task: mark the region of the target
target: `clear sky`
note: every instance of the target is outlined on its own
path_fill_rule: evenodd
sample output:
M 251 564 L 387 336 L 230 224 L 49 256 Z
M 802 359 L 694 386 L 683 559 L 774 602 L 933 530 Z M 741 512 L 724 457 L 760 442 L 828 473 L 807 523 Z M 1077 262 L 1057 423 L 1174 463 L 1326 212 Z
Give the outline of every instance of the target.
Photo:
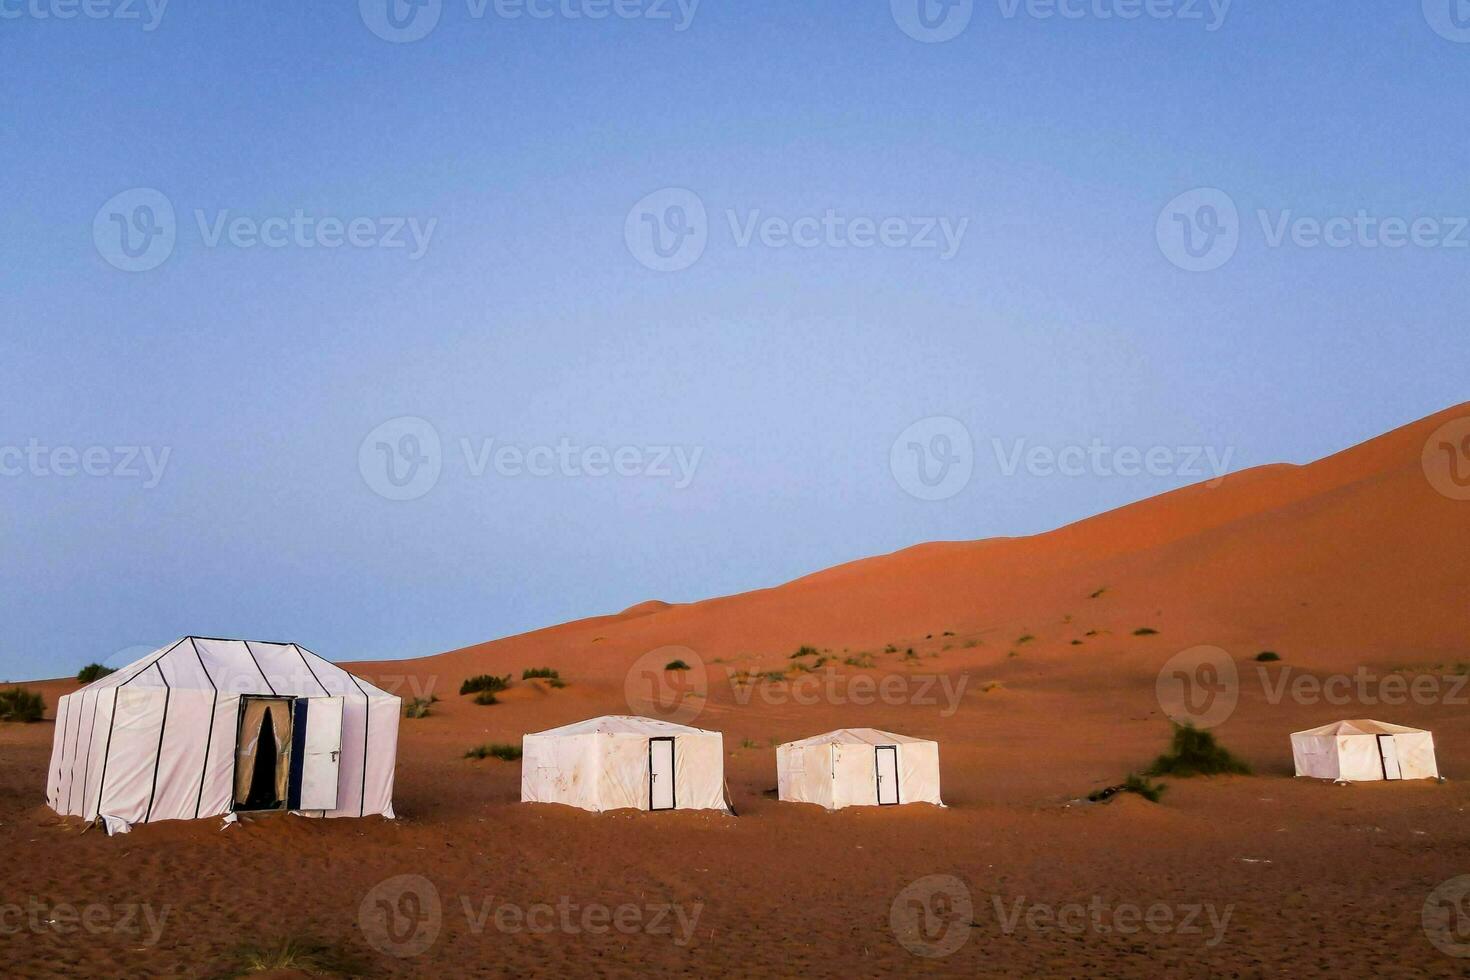
M 1076 0 L 1055 4 L 898 0 L 535 0 L 157 5 L 134 0 L 0 0 L 0 154 L 5 186 L 0 307 L 0 679 L 57 675 L 186 633 L 296 640 L 334 659 L 418 656 L 657 598 L 678 602 L 769 585 L 843 561 L 930 540 L 1033 533 L 1209 476 L 1212 457 L 1232 468 L 1318 457 L 1468 398 L 1470 259 L 1469 3 Z

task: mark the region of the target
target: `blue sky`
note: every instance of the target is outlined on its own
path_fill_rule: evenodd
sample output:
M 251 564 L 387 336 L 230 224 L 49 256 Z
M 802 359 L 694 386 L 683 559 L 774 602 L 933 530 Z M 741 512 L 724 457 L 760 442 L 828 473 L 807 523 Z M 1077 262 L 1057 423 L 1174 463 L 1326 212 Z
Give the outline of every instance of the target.
M 1236 3 L 1094 0 L 1066 7 L 977 1 L 957 37 L 933 44 L 904 33 L 905 2 L 621 1 L 625 17 L 589 18 L 600 0 L 559 0 L 536 18 L 445 0 L 431 31 L 410 43 L 382 38 L 384 3 L 147 6 L 92 0 L 97 17 L 61 18 L 68 0 L 0 1 L 0 156 L 6 175 L 0 334 L 0 679 L 56 674 L 185 633 L 295 639 L 335 659 L 418 656 L 659 597 L 676 602 L 770 585 L 831 564 L 924 541 L 1032 533 L 1210 476 L 1207 459 L 1242 466 L 1313 459 L 1466 399 L 1470 137 L 1457 95 L 1470 77 L 1470 4 Z M 663 272 L 642 231 L 694 243 Z M 1154 450 L 1154 473 L 1118 474 L 1116 462 Z M 1339 248 L 1317 242 L 1312 223 L 1334 220 Z M 1393 245 L 1392 221 L 1415 229 L 1419 244 Z M 434 4 L 395 10 L 411 30 Z M 1169 228 L 1205 252 L 1201 272 Z

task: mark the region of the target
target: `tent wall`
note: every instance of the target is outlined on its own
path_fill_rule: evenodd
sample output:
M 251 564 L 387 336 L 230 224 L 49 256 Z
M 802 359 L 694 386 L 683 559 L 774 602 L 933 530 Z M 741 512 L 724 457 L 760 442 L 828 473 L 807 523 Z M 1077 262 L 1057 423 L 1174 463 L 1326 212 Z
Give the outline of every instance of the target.
M 1394 738 L 1397 748 L 1402 777 L 1406 779 L 1435 778 L 1439 777 L 1432 734 L 1428 732 L 1418 732 L 1410 734 L 1396 734 Z
M 1313 735 L 1309 733 L 1296 733 L 1291 737 L 1296 776 L 1349 781 L 1380 781 L 1384 779 L 1383 761 L 1378 734 Z M 1394 740 L 1402 779 L 1438 778 L 1432 734 L 1428 732 L 1408 731 L 1382 736 Z
M 777 748 L 778 798 L 784 801 L 816 804 L 830 809 L 834 809 L 833 744 L 794 744 L 788 743 Z
M 1335 780 L 1340 778 L 1339 757 L 1337 749 L 1337 738 L 1333 736 L 1316 736 L 1304 734 L 1296 734 L 1291 737 L 1296 775 Z
M 625 808 L 648 809 L 650 804 L 650 738 L 650 734 L 601 732 L 564 735 L 541 733 L 523 736 L 521 800 L 525 802 L 559 803 L 599 812 Z M 674 734 L 674 792 L 676 809 L 727 809 L 724 795 L 723 742 L 719 733 L 690 732 Z
M 857 805 L 878 805 L 875 745 L 842 743 L 833 746 L 833 808 Z M 900 804 L 929 803 L 941 805 L 937 743 L 925 741 L 896 742 Z
M 225 815 L 233 809 L 236 742 L 240 695 L 225 686 L 244 687 L 247 694 L 270 694 L 259 689 L 268 682 L 299 697 L 344 696 L 337 810 L 315 814 L 328 817 L 392 815 L 400 701 L 293 645 L 198 641 L 202 655 L 186 640 L 100 681 L 60 699 L 47 782 L 47 802 L 57 813 L 129 824 Z M 262 664 L 258 670 L 249 654 L 254 653 Z

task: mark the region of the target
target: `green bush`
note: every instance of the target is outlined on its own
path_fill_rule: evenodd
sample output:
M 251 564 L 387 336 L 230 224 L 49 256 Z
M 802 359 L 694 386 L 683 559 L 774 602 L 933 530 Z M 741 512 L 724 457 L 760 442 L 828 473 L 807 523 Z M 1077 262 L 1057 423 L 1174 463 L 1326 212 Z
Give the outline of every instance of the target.
M 1159 783 L 1154 783 L 1136 774 L 1130 773 L 1123 784 L 1107 787 L 1089 794 L 1088 798 L 1089 802 L 1103 802 L 1120 793 L 1127 792 L 1139 795 L 1151 802 L 1157 803 L 1167 787 Z
M 488 743 L 476 747 L 470 750 L 465 754 L 465 758 L 482 759 L 492 757 L 504 761 L 515 761 L 522 758 L 522 748 L 516 745 L 501 743 Z
M 497 704 L 499 701 L 494 692 L 486 690 L 476 694 L 473 700 L 475 704 L 484 706 Z
M 479 692 L 495 692 L 504 690 L 509 686 L 511 678 L 509 674 L 503 677 L 487 674 L 482 674 L 467 679 L 462 683 L 459 693 L 463 695 Z
M 789 659 L 794 659 L 811 656 L 817 656 L 819 652 L 816 648 L 808 645 L 803 645 L 794 653 L 790 655 Z
M 430 711 L 431 699 L 416 698 L 407 703 L 405 713 L 407 718 L 414 719 L 429 717 Z
M 1158 631 L 1156 629 L 1149 627 L 1141 627 L 1133 631 L 1133 635 L 1138 636 L 1158 635 Z
M 41 721 L 45 711 L 45 702 L 40 695 L 22 688 L 15 688 L 0 692 L 0 721 L 6 721 L 30 723 Z
M 1170 752 L 1160 756 L 1145 774 L 1155 776 L 1180 776 L 1227 774 L 1250 774 L 1250 768 L 1218 743 L 1210 731 L 1197 729 L 1191 724 L 1175 724 Z
M 1272 651 L 1263 651 L 1256 655 L 1255 660 L 1259 662 L 1278 662 L 1281 658 L 1277 653 Z
M 545 678 L 548 679 L 554 679 L 559 677 L 558 671 L 550 668 L 530 668 L 523 670 L 522 680 Z
M 667 671 L 675 670 L 680 671 L 685 671 L 690 670 L 689 665 L 681 659 L 676 659 L 666 664 L 664 669 Z
M 80 670 L 77 675 L 78 682 L 88 684 L 116 672 L 114 668 L 109 668 L 97 663 L 91 663 Z
M 559 677 L 553 677 L 548 681 L 548 685 L 552 688 L 560 689 L 567 687 L 567 682 Z

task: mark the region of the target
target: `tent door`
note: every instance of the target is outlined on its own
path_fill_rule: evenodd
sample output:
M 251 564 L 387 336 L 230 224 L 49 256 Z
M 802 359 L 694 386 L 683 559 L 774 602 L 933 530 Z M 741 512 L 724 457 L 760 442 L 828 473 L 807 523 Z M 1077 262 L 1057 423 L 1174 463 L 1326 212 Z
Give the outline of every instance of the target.
M 294 705 L 292 767 L 289 797 L 289 810 L 333 810 L 337 808 L 339 767 L 341 753 L 343 698 L 339 697 L 298 698 Z
M 650 774 L 649 805 L 651 811 L 675 809 L 675 743 L 673 737 L 657 737 L 649 739 L 649 770 Z
M 896 746 L 877 746 L 875 754 L 875 763 L 877 787 L 878 805 L 895 805 L 899 803 L 898 767 Z
M 263 811 L 284 809 L 288 792 L 288 770 L 293 739 L 291 697 L 244 695 L 240 697 L 235 753 L 233 809 L 239 811 Z
M 1394 735 L 1378 735 L 1377 739 L 1380 752 L 1384 779 L 1389 780 L 1397 780 L 1402 779 L 1402 775 Z

